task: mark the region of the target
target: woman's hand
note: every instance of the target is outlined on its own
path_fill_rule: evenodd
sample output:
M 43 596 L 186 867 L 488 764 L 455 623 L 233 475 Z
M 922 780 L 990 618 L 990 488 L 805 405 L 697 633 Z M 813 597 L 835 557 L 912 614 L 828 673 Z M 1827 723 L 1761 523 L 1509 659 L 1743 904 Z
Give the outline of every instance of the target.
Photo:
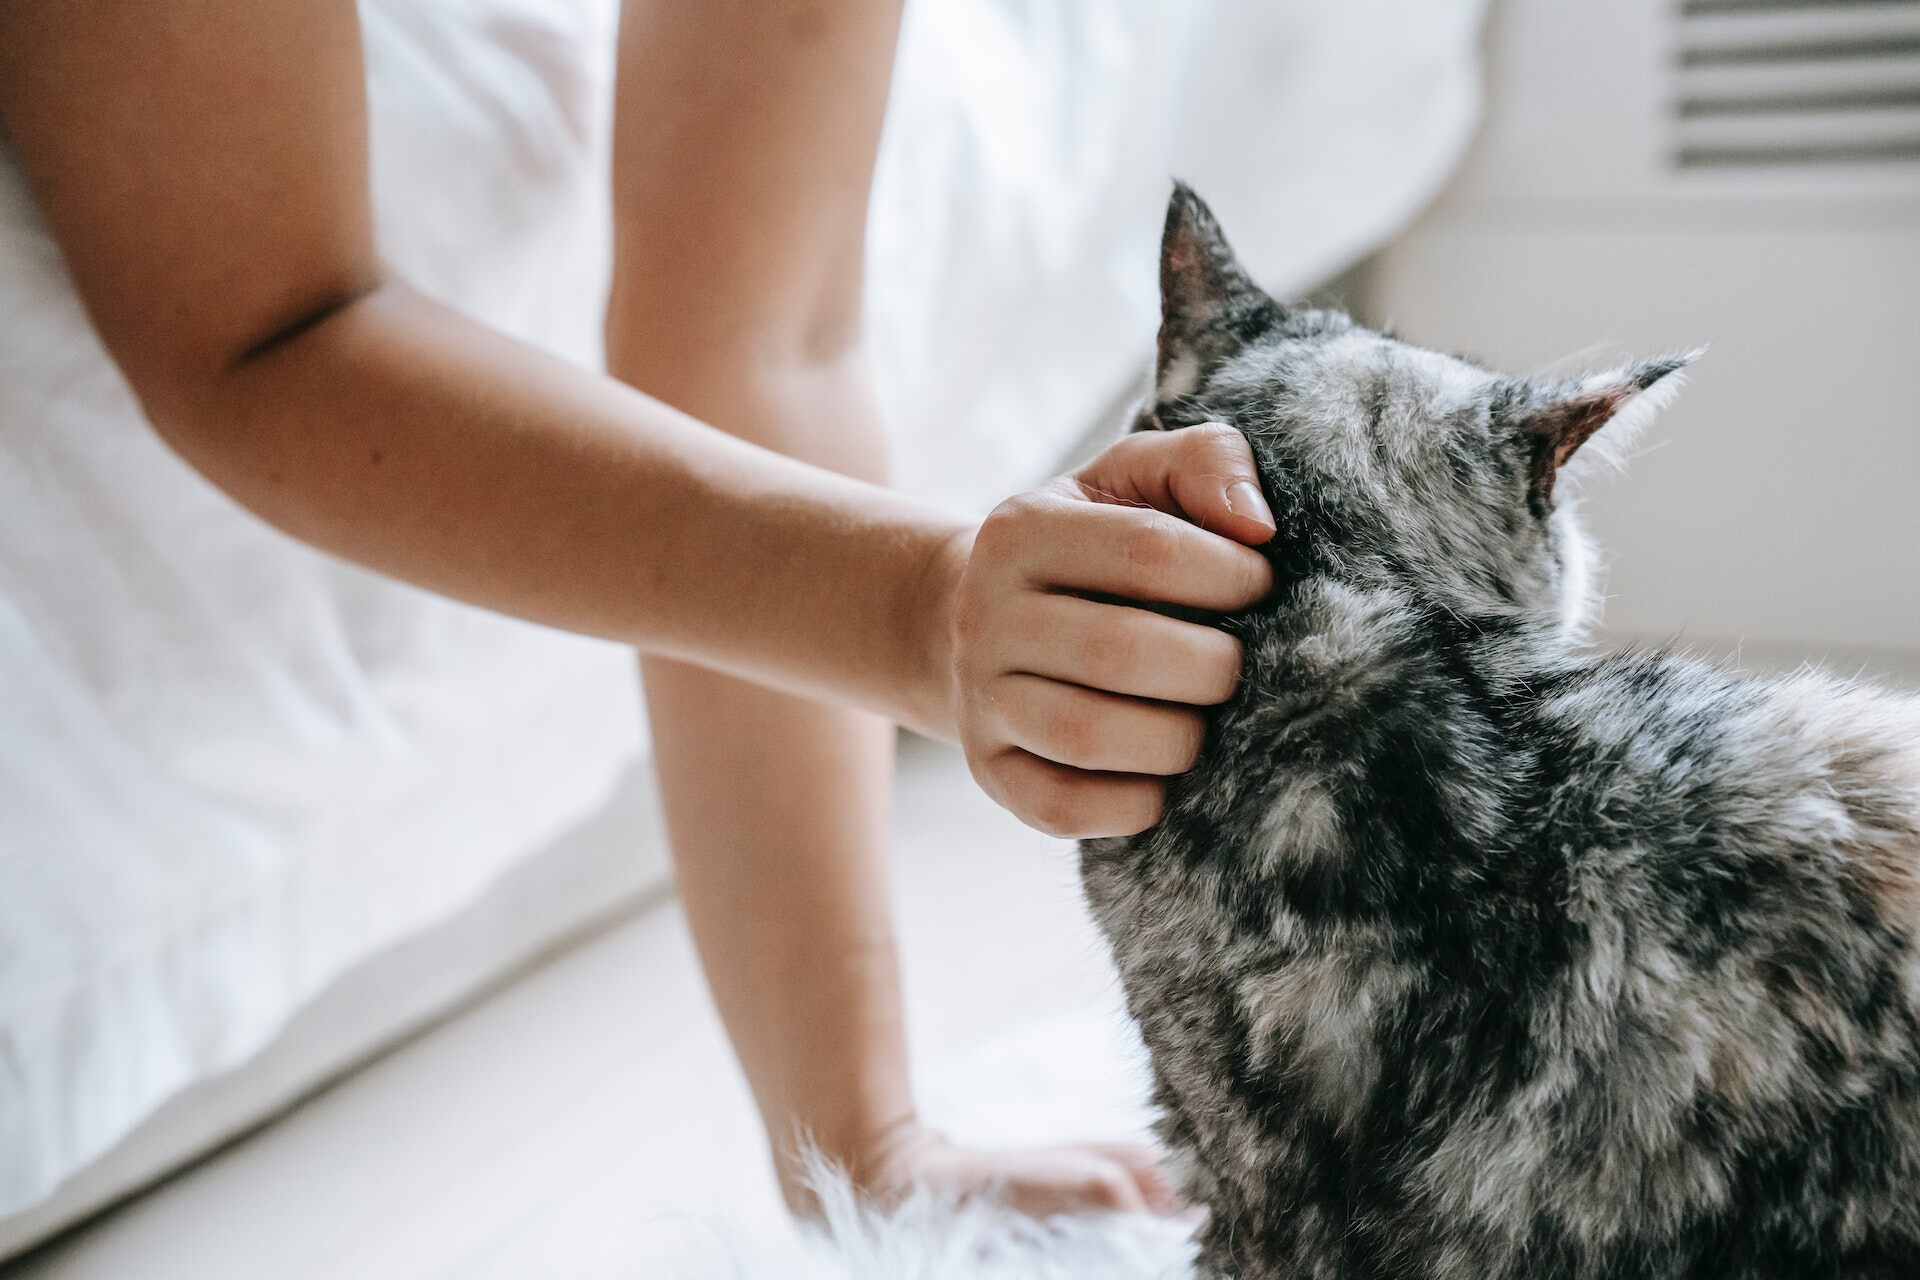
M 1085 1212 L 1175 1213 L 1184 1208 L 1161 1169 L 1157 1151 L 1143 1144 L 1093 1144 L 1001 1151 L 973 1149 L 953 1143 L 935 1131 L 913 1121 L 887 1134 L 881 1143 L 850 1170 L 861 1192 L 883 1203 L 896 1202 L 919 1188 L 954 1201 L 987 1196 L 1033 1218 Z M 807 1201 L 795 1200 L 804 1210 Z
M 1245 437 L 1221 423 L 1175 430 L 1131 435 L 1076 472 L 999 505 L 978 529 L 952 592 L 951 627 L 954 721 L 973 774 L 990 796 L 1030 824 L 1060 838 L 1134 834 L 1159 818 L 1166 777 L 1188 770 L 1197 758 L 1205 726 L 1200 709 L 1227 700 L 1238 683 L 1242 659 L 1239 642 L 1219 629 L 1150 612 L 1128 602 L 1167 603 L 1224 613 L 1251 606 L 1272 588 L 1271 566 L 1253 549 L 1276 532 Z

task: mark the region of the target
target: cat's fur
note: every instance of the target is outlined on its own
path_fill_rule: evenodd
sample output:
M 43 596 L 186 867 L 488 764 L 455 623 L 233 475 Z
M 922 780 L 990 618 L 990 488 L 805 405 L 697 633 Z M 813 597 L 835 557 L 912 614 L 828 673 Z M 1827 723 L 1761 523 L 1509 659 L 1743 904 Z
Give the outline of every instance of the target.
M 1084 843 L 1084 882 L 1152 1055 L 1163 1136 L 1211 1219 L 1202 1236 L 1201 1274 L 1241 1280 L 1920 1277 L 1920 703 L 1817 674 L 1763 680 L 1664 653 L 1590 654 L 1580 646 L 1588 554 L 1554 480 L 1650 408 L 1685 357 L 1569 382 L 1524 382 L 1369 331 L 1332 312 L 1284 308 L 1251 284 L 1199 199 L 1180 188 L 1166 220 L 1158 383 L 1138 425 L 1164 429 L 1224 420 L 1249 438 L 1281 530 L 1268 549 L 1279 583 L 1270 600 L 1231 624 L 1246 644 L 1245 681 L 1214 721 L 1200 764 L 1171 786 L 1163 820 L 1141 836 Z

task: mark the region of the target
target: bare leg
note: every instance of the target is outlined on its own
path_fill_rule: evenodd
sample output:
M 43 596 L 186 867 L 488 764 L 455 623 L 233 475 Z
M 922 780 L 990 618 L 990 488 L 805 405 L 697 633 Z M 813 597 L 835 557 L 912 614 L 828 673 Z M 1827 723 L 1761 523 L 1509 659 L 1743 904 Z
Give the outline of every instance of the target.
M 616 269 L 608 319 L 610 369 L 618 376 L 722 429 L 797 458 L 867 480 L 885 480 L 884 436 L 860 353 L 860 310 L 866 205 L 899 22 L 899 0 L 706 0 L 701 5 L 630 3 L 624 8 L 615 154 Z M 992 1189 L 1037 1212 L 1146 1204 L 1159 1186 L 1138 1153 L 1105 1149 L 985 1154 L 957 1148 L 916 1123 L 906 1062 L 886 854 L 893 729 L 872 716 L 779 693 L 680 662 L 648 658 L 643 667 L 681 893 L 716 1001 L 760 1106 L 789 1203 L 807 1208 L 794 1161 L 802 1135 L 845 1164 L 858 1183 L 883 1195 L 926 1182 L 960 1195 Z M 851 602 L 821 598 L 806 605 L 829 613 Z
M 647 658 L 642 664 L 682 902 L 690 918 L 710 984 L 753 1087 L 790 1201 L 797 1199 L 793 1158 L 803 1135 L 848 1163 L 885 1149 L 890 1135 L 912 1121 L 888 883 L 887 846 L 895 730 L 872 714 L 813 702 L 677 661 Z M 863 406 L 813 401 L 827 430 L 810 434 L 791 412 L 761 416 L 789 424 L 786 430 L 751 437 L 815 462 L 874 480 L 884 474 L 884 445 L 876 420 Z

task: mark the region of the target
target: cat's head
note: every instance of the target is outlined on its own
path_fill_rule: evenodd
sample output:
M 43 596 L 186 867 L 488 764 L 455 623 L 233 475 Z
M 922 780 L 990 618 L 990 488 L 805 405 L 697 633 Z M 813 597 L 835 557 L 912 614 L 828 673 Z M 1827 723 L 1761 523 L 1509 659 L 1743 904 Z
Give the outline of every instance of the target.
M 1624 454 L 1623 445 L 1666 399 L 1693 353 L 1633 364 L 1571 381 L 1537 381 L 1515 378 L 1363 328 L 1342 313 L 1284 306 L 1259 288 L 1239 264 L 1210 211 L 1189 189 L 1177 185 L 1168 209 L 1161 259 L 1162 317 L 1154 388 L 1135 425 L 1145 429 L 1171 429 L 1210 420 L 1228 421 L 1249 437 L 1281 529 L 1272 553 L 1298 567 L 1390 574 L 1415 584 L 1435 603 L 1461 617 L 1538 618 L 1575 631 L 1591 613 L 1591 554 L 1564 498 L 1563 471 Z

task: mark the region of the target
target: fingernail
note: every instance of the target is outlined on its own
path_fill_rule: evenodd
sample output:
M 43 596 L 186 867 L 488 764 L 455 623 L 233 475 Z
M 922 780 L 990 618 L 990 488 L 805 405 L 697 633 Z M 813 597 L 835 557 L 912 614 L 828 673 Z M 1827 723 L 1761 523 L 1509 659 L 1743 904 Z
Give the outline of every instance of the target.
M 1226 497 L 1229 509 L 1233 513 L 1249 517 L 1269 528 L 1277 530 L 1276 521 L 1267 502 L 1257 486 L 1247 480 L 1233 482 L 1226 490 Z

